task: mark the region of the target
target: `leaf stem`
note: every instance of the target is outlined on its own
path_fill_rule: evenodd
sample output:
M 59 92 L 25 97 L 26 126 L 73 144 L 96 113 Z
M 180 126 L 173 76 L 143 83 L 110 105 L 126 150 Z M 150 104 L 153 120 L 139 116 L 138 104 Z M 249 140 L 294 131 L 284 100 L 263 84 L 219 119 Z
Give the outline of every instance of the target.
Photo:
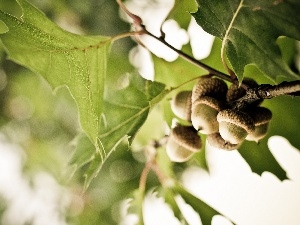
M 110 41 L 112 42 L 128 37 L 135 36 L 141 34 L 141 31 L 130 31 L 132 32 L 128 32 L 116 35 L 116 36 L 111 37 Z
M 245 0 L 241 0 L 235 12 L 234 12 L 232 20 L 231 20 L 229 25 L 227 29 L 226 28 L 226 32 L 222 42 L 221 50 L 221 54 L 222 62 L 224 66 L 230 75 L 232 79 L 233 80 L 237 80 L 236 74 L 229 68 L 226 62 L 225 57 L 225 46 L 227 42 L 229 34 L 230 29 L 231 29 L 236 18 L 239 12 L 243 5 L 243 1 Z

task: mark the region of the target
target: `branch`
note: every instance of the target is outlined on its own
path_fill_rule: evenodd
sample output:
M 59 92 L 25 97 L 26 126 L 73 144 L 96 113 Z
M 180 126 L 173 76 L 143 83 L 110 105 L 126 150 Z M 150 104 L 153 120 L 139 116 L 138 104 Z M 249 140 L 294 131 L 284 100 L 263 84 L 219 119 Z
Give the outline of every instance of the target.
M 293 81 L 289 82 L 286 81 L 274 86 L 270 85 L 265 85 L 260 88 L 259 93 L 260 96 L 265 99 L 271 98 L 283 95 L 289 95 L 296 96 L 300 94 L 296 92 L 299 92 L 300 90 L 300 82 L 298 79 L 297 81 Z
M 199 61 L 185 53 L 175 48 L 164 40 L 164 34 L 161 30 L 163 36 L 159 37 L 158 37 L 153 34 L 146 29 L 145 25 L 143 25 L 142 19 L 138 16 L 130 12 L 126 7 L 121 1 L 122 0 L 116 0 L 122 10 L 133 20 L 133 24 L 136 31 L 138 32 L 134 35 L 138 43 L 145 47 L 138 37 L 138 35 L 146 34 L 154 38 L 168 47 L 174 51 L 186 60 L 199 67 L 206 70 L 207 71 L 212 75 L 216 76 L 224 80 L 228 81 L 232 83 L 239 84 L 235 76 L 233 80 L 231 75 L 230 76 L 207 65 Z
M 248 88 L 246 94 L 241 98 L 234 102 L 235 104 L 234 108 L 238 109 L 242 109 L 255 102 L 264 99 L 270 99 L 278 96 L 285 95 L 295 96 L 299 96 L 300 92 L 300 80 L 295 81 L 287 82 L 286 81 L 276 85 L 263 84 L 258 87 L 254 88 Z

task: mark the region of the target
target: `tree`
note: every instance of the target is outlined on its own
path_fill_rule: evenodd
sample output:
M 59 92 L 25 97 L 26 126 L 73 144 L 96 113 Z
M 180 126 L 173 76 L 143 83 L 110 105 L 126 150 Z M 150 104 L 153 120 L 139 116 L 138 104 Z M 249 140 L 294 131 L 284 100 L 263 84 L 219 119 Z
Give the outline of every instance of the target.
M 175 117 L 185 127 L 191 128 L 191 124 L 179 118 L 172 112 L 168 99 L 185 90 L 191 90 L 196 80 L 211 79 L 226 80 L 226 86 L 234 85 L 245 93 L 232 101 L 227 101 L 226 106 L 221 106 L 222 110 L 242 111 L 246 113 L 257 107 L 256 103 L 264 100 L 264 106 L 271 110 L 273 115 L 267 134 L 259 143 L 245 140 L 235 146 L 254 172 L 258 174 L 268 171 L 274 174 L 281 180 L 287 179 L 287 175 L 268 149 L 267 140 L 274 135 L 286 136 L 295 147 L 300 148 L 299 139 L 293 134 L 297 133 L 299 99 L 290 97 L 300 95 L 299 70 L 292 61 L 295 55 L 295 40 L 300 40 L 299 23 L 300 4 L 296 1 L 233 1 L 229 2 L 217 1 L 177 1 L 165 19 L 174 19 L 185 30 L 192 17 L 206 31 L 216 37 L 213 50 L 208 58 L 201 61 L 196 60 L 191 54 L 189 44 L 178 50 L 167 42 L 162 31 L 159 37 L 148 31 L 141 18 L 130 11 L 118 0 L 119 5 L 133 21 L 133 30 L 107 36 L 99 36 L 77 35 L 64 30 L 51 21 L 39 10 L 25 0 L 17 0 L 22 12 L 22 17 L 10 15 L 5 8 L 0 12 L 1 28 L 1 40 L 5 51 L 11 60 L 42 76 L 54 91 L 63 86 L 67 88 L 74 101 L 68 100 L 73 105 L 75 101 L 78 112 L 81 132 L 76 136 L 76 146 L 70 163 L 77 168 L 76 174 L 84 175 L 84 191 L 93 183 L 93 179 L 104 170 L 105 164 L 115 163 L 117 169 L 135 167 L 139 173 L 125 185 L 126 189 L 131 188 L 134 200 L 131 207 L 139 216 L 139 224 L 143 224 L 142 204 L 146 189 L 155 185 L 160 186 L 165 199 L 182 223 L 187 223 L 175 199 L 176 194 L 180 196 L 199 213 L 203 224 L 210 224 L 212 217 L 220 213 L 185 190 L 177 179 L 176 167 L 186 168 L 191 162 L 208 170 L 205 157 L 205 143 L 199 152 L 191 155 L 192 159 L 181 165 L 172 163 L 165 151 L 166 144 L 171 138 L 166 137 L 162 126 L 163 120 L 174 131 L 172 122 Z M 129 65 L 125 48 L 123 53 L 113 48 L 118 41 L 133 36 L 138 44 L 143 45 L 141 37 L 147 35 L 175 51 L 181 57 L 173 62 L 168 62 L 152 54 L 155 71 L 154 81 L 144 79 Z M 145 162 L 141 166 L 126 150 L 132 146 L 134 141 L 135 148 L 143 148 Z M 55 122 L 54 131 L 66 136 L 65 141 L 74 136 L 74 124 L 67 129 L 62 129 L 65 122 Z M 119 152 L 118 160 L 127 160 L 128 166 L 117 167 L 116 161 L 110 162 L 110 157 Z M 149 171 L 154 172 L 158 180 L 152 179 L 152 184 L 146 184 Z M 192 128 L 203 144 L 210 134 L 200 134 Z M 246 76 L 260 84 L 253 86 L 243 81 Z M 220 131 L 224 149 L 230 144 Z M 27 112 L 19 115 L 23 122 Z M 278 127 L 282 120 L 286 123 L 284 127 Z M 120 191 L 118 195 L 125 197 L 125 192 Z M 4 118 L 2 123 L 4 124 L 10 119 Z M 61 98 L 68 98 L 65 92 Z M 45 113 L 42 106 L 39 113 Z M 106 23 L 115 22 L 103 19 Z M 288 115 L 282 118 L 290 108 Z M 24 82 L 21 77 L 17 82 Z M 37 90 L 33 90 L 32 97 Z M 226 93 L 220 97 L 225 98 Z M 51 110 L 46 111 L 51 114 Z

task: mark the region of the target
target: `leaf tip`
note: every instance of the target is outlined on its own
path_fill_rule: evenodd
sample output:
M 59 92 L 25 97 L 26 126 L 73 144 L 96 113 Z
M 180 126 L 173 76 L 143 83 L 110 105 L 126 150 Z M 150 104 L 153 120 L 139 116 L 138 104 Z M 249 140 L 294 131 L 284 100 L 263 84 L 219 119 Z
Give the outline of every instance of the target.
M 8 32 L 9 30 L 9 29 L 6 25 L 1 19 L 0 21 L 0 34 L 3 34 Z

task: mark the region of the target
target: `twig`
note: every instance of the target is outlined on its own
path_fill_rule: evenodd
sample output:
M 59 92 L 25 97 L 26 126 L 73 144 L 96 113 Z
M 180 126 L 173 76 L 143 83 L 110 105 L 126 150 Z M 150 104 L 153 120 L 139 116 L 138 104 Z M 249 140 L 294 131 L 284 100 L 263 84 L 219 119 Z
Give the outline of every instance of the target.
M 235 104 L 235 108 L 238 109 L 242 109 L 253 103 L 262 99 L 270 99 L 278 96 L 285 95 L 298 96 L 300 91 L 300 80 L 295 80 L 297 81 L 286 82 L 286 81 L 276 85 L 263 84 L 255 88 L 250 88 L 247 90 L 245 95 L 241 98 L 234 102 Z
M 145 192 L 146 187 L 146 183 L 148 175 L 151 169 L 153 162 L 154 164 L 154 159 L 152 159 L 148 161 L 145 166 L 141 174 L 140 179 L 139 185 L 139 189 L 141 192 Z
M 259 88 L 258 92 L 259 96 L 260 96 L 265 99 L 271 98 L 283 95 L 289 95 L 296 96 L 300 90 L 300 82 L 298 79 L 297 81 L 293 81 L 289 82 L 286 81 L 274 86 L 268 85 L 263 85 Z
M 175 48 L 171 45 L 165 41 L 163 32 L 162 33 L 163 36 L 159 37 L 156 36 L 147 30 L 140 17 L 130 12 L 126 7 L 121 1 L 122 0 L 116 0 L 120 7 L 133 21 L 133 25 L 137 33 L 136 32 L 134 36 L 140 45 L 145 46 L 141 42 L 138 36 L 144 34 L 146 34 L 152 37 L 165 45 L 174 51 L 186 60 L 199 67 L 206 70 L 211 74 L 229 82 L 238 84 L 238 82 L 236 79 L 232 79 L 231 76 L 230 76 L 215 69 L 199 61 L 185 53 Z
M 185 53 L 173 47 L 173 46 L 166 42 L 164 38 L 162 37 L 158 37 L 151 33 L 144 27 L 145 31 L 145 35 L 146 34 L 154 38 L 162 43 L 174 51 L 180 56 L 186 60 L 199 67 L 206 70 L 211 74 L 216 76 L 224 80 L 228 81 L 232 83 L 236 83 L 236 81 L 233 81 L 230 76 L 215 69 L 199 61 Z

